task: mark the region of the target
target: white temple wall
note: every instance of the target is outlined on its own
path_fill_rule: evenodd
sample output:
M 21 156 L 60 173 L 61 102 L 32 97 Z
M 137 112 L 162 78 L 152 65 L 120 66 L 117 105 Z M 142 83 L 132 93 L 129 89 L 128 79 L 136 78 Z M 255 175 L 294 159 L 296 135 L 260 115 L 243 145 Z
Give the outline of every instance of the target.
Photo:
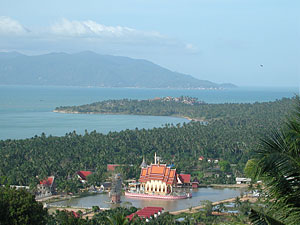
M 158 180 L 150 180 L 152 181 L 147 181 L 145 185 L 145 192 L 147 193 L 151 193 L 153 192 L 162 194 L 166 194 L 167 192 L 167 187 L 166 183 Z M 172 191 L 172 186 L 171 189 Z

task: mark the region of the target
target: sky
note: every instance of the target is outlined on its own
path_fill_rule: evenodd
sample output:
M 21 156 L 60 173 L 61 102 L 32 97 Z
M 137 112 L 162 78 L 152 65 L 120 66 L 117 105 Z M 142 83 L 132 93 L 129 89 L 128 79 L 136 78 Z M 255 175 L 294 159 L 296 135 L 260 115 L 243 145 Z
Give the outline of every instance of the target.
M 47 1 L 29 0 L 24 1 L 10 0 L 0 0 L 0 51 L 16 51 L 31 55 L 42 54 L 52 52 L 63 52 L 72 53 L 89 50 L 102 54 L 118 55 L 146 59 L 174 71 L 191 75 L 199 79 L 208 80 L 219 83 L 233 83 L 240 86 L 300 86 L 300 70 L 299 66 L 300 52 L 300 0 L 157 0 L 91 0 L 87 1 L 71 0 L 60 1 L 56 0 Z

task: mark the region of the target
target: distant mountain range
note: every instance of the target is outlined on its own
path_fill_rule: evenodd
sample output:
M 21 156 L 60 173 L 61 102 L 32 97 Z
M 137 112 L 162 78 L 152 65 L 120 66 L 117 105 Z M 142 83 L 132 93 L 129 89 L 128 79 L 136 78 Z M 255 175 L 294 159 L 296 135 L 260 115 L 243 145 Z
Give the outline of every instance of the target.
M 129 87 L 152 88 L 232 88 L 237 86 L 230 84 L 218 84 L 205 80 L 200 80 L 188 75 L 171 71 L 146 60 L 115 56 L 97 54 L 93 52 L 87 51 L 74 54 L 60 53 L 53 53 L 35 56 L 29 56 L 14 52 L 5 53 L 0 51 L 0 84 L 11 85 L 54 85 L 77 86 L 114 87 Z

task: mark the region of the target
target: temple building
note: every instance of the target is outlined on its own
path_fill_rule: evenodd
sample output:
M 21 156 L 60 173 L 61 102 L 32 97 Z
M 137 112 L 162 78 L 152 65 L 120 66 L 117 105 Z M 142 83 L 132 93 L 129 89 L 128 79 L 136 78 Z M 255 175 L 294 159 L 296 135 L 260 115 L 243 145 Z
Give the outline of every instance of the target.
M 79 179 L 81 183 L 86 183 L 87 181 L 87 176 L 91 175 L 93 173 L 90 171 L 78 171 L 77 173 L 78 179 Z
M 46 179 L 40 181 L 38 185 L 37 184 L 36 198 L 40 198 L 52 196 L 53 193 L 55 193 L 55 186 L 56 186 L 54 181 L 55 177 L 53 176 L 52 176 L 45 178 Z
M 141 172 L 139 180 L 140 184 L 140 188 L 145 194 L 149 194 L 164 195 L 172 193 L 174 185 L 175 186 L 176 186 L 178 177 L 176 171 L 176 169 L 173 169 L 165 164 L 161 164 L 158 162 L 157 164 L 157 158 L 155 152 L 154 164 L 152 164 L 148 166 L 141 169 Z

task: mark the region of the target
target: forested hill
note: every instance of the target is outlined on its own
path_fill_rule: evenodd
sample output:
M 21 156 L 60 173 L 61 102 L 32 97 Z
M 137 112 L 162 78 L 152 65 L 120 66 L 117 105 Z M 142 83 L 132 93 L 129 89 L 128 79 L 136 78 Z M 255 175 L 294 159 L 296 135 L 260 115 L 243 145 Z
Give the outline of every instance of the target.
M 56 137 L 43 135 L 23 140 L 10 140 L 0 141 L 0 154 L 2 158 L 0 162 L 0 182 L 24 185 L 37 181 L 36 176 L 43 177 L 50 175 L 55 175 L 60 190 L 70 190 L 70 178 L 76 171 L 87 169 L 95 171 L 96 180 L 100 181 L 104 179 L 106 172 L 106 165 L 112 163 L 134 165 L 124 170 L 124 177 L 137 177 L 140 172 L 139 166 L 144 154 L 147 163 L 151 163 L 155 151 L 168 164 L 175 164 L 179 172 L 183 171 L 197 177 L 203 182 L 202 174 L 194 174 L 198 171 L 201 173 L 211 166 L 197 160 L 201 156 L 208 158 L 216 158 L 229 163 L 217 182 L 226 182 L 225 173 L 242 174 L 244 166 L 261 138 L 267 135 L 272 129 L 276 129 L 280 126 L 282 121 L 291 108 L 293 100 L 287 98 L 273 102 L 246 104 L 204 104 L 200 102 L 195 105 L 190 105 L 182 103 L 177 104 L 186 110 L 190 110 L 195 106 L 199 111 L 192 112 L 206 119 L 212 118 L 208 124 L 204 125 L 199 122 L 192 122 L 181 125 L 167 125 L 161 128 L 127 130 L 119 132 L 111 132 L 106 135 L 95 132 L 79 135 L 74 132 L 69 133 L 62 137 Z M 176 104 L 168 102 L 160 104 Z
M 185 74 L 174 72 L 146 60 L 125 57 L 106 55 L 102 55 L 87 51 L 74 54 L 59 53 L 55 53 L 33 56 L 28 56 L 14 52 L 8 53 L 0 52 L 0 84 L 13 85 L 53 85 L 76 86 L 113 87 L 130 87 L 153 88 L 231 88 L 236 86 L 229 84 L 218 84 L 205 80 L 200 80 Z

